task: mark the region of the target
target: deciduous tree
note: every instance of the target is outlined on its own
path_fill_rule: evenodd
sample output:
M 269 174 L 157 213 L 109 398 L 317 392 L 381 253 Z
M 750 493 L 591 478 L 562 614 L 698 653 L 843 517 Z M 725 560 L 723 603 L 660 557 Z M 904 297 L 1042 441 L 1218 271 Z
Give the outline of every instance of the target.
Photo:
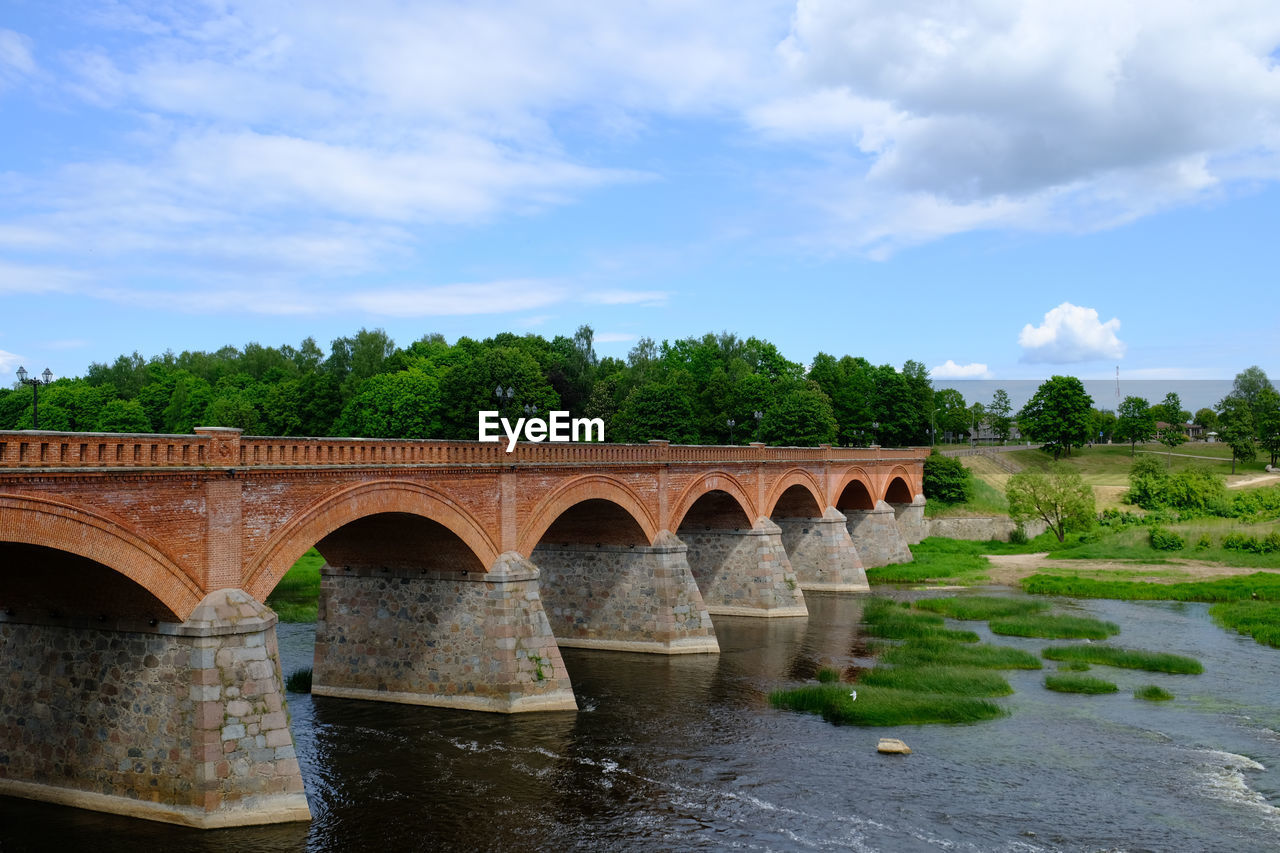
M 1079 378 L 1064 376 L 1053 376 L 1041 385 L 1018 415 L 1019 428 L 1024 435 L 1042 445 L 1042 449 L 1053 454 L 1055 461 L 1064 453 L 1070 455 L 1071 447 L 1080 447 L 1088 440 L 1092 419 L 1092 399 L 1085 391 Z
M 1010 476 L 1006 486 L 1010 516 L 1016 521 L 1022 522 L 1033 519 L 1043 519 L 1060 543 L 1068 530 L 1085 530 L 1094 522 L 1095 504 L 1092 489 L 1083 482 L 1079 473 L 1063 464 L 1055 463 L 1046 471 L 1026 471 Z

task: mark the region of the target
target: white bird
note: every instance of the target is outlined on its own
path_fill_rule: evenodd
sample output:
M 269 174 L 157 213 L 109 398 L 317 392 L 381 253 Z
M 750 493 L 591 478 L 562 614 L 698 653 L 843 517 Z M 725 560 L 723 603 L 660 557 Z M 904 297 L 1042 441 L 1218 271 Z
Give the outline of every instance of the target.
M 851 691 L 850 696 L 851 700 L 856 701 L 857 696 L 857 692 L 858 691 L 855 690 Z

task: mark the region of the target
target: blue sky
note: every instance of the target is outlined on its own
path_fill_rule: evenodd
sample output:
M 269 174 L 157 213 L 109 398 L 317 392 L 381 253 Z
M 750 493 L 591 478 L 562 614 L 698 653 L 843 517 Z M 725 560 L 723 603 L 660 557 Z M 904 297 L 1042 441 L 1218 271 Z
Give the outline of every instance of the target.
M 19 365 L 67 376 L 120 354 L 329 339 L 379 326 L 404 345 L 428 332 L 479 337 L 507 330 L 569 335 L 582 322 L 594 326 L 599 353 L 623 356 L 641 335 L 663 340 L 721 330 L 767 338 L 798 362 L 824 351 L 897 364 L 916 358 L 941 378 L 1030 379 L 1062 372 L 1087 377 L 1226 379 L 1253 363 L 1280 375 L 1280 301 L 1274 297 L 1280 222 L 1280 12 L 1272 3 L 772 2 L 437 2 L 177 3 L 0 1 L 0 382 Z

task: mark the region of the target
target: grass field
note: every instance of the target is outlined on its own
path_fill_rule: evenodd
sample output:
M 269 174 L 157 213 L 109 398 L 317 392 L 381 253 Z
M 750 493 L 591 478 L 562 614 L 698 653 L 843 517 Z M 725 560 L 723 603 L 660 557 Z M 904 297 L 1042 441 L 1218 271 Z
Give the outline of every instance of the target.
M 266 604 L 274 610 L 282 622 L 306 623 L 316 621 L 320 586 L 320 569 L 325 560 L 313 547 L 289 570 L 266 600 Z

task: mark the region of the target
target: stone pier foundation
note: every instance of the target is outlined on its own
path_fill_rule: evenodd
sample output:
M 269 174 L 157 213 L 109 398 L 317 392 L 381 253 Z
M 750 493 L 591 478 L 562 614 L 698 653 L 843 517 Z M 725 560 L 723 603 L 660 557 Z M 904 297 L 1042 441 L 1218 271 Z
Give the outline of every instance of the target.
M 828 507 L 822 518 L 780 518 L 775 521 L 781 529 L 781 538 L 800 587 L 803 591 L 844 592 L 869 592 L 869 587 L 862 561 L 850 536 L 847 517 L 833 507 Z
M 679 539 L 688 546 L 688 562 L 709 611 L 712 615 L 779 616 L 807 616 L 801 586 L 784 546 L 781 528 L 768 518 L 760 518 L 753 528 L 740 530 L 712 528 L 704 530 L 683 529 Z
M 184 623 L 26 624 L 16 621 L 22 614 L 0 620 L 0 774 L 0 794 L 203 828 L 224 827 L 304 820 L 310 816 L 290 729 L 277 652 L 274 613 L 238 589 L 211 592 Z
M 546 710 L 576 710 L 569 679 L 541 602 L 538 569 L 513 551 L 500 556 L 488 572 L 372 567 L 323 567 L 312 692 L 318 695 L 507 713 Z
M 924 510 L 926 498 L 921 494 L 915 496 L 911 504 L 892 504 L 899 529 L 902 536 L 907 545 L 919 544 L 927 534 L 927 526 L 925 521 Z
M 898 526 L 892 506 L 880 500 L 872 510 L 843 510 L 847 517 L 850 537 L 865 568 L 912 561 L 912 556 Z
M 688 565 L 686 545 L 668 531 L 660 531 L 652 546 L 538 545 L 531 558 L 541 571 L 548 615 L 557 640 L 561 646 L 667 654 L 719 652 L 709 612 Z

